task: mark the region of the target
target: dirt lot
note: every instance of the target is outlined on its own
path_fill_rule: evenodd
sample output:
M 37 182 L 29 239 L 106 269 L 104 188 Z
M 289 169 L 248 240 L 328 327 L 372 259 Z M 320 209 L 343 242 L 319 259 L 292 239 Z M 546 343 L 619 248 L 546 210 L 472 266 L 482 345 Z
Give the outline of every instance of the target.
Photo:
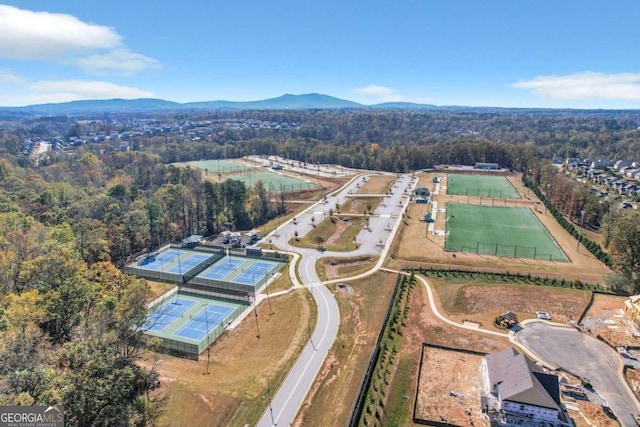
M 357 193 L 364 194 L 385 194 L 391 187 L 391 186 L 396 179 L 396 177 L 391 175 L 380 175 L 376 176 L 367 177 L 366 182 L 361 178 L 359 182 L 361 181 L 360 188 Z
M 481 371 L 480 371 L 482 356 L 473 355 L 465 353 L 425 347 L 420 379 L 420 386 L 416 411 L 416 417 L 426 420 L 447 422 L 456 425 L 489 426 L 488 422 L 481 417 L 480 404 L 480 394 L 482 387 Z M 442 374 L 447 371 L 449 375 Z
M 394 243 L 391 254 L 394 259 L 387 263 L 390 268 L 402 268 L 422 266 L 426 263 L 433 265 L 441 265 L 445 268 L 457 267 L 489 272 L 506 271 L 550 277 L 573 279 L 579 279 L 587 283 L 602 283 L 603 276 L 611 271 L 599 261 L 583 247 L 576 251 L 577 241 L 559 225 L 548 212 L 545 216 L 541 203 L 535 215 L 546 227 L 568 257 L 571 262 L 556 262 L 500 257 L 462 253 L 452 253 L 444 251 L 444 237 L 425 233 L 426 223 L 418 220 L 432 205 L 412 204 L 408 208 L 407 217 Z M 438 204 L 438 208 L 446 208 L 446 204 L 458 202 L 467 203 L 467 196 L 452 196 L 441 194 L 432 196 Z M 519 207 L 529 206 L 533 209 L 535 202 L 540 202 L 530 190 L 526 199 L 515 202 L 507 201 L 508 206 L 514 203 Z M 431 181 L 435 173 L 420 174 L 418 185 L 433 189 L 434 185 Z M 519 177 L 509 176 L 509 180 L 521 194 L 526 195 Z M 444 230 L 444 212 L 438 212 L 435 219 L 436 230 Z M 471 197 L 468 203 L 480 203 L 480 199 Z M 488 203 L 488 199 L 484 198 L 483 203 Z M 446 178 L 442 182 L 446 187 Z
M 429 278 L 439 298 L 443 313 L 452 320 L 460 322 L 467 320 L 480 323 L 484 329 L 492 329 L 495 317 L 506 311 L 511 311 L 517 314 L 520 321 L 529 318 L 536 318 L 535 311 L 547 311 L 554 322 L 567 323 L 572 316 L 576 320 L 585 309 L 590 299 L 590 292 L 571 289 L 517 284 L 459 284 Z

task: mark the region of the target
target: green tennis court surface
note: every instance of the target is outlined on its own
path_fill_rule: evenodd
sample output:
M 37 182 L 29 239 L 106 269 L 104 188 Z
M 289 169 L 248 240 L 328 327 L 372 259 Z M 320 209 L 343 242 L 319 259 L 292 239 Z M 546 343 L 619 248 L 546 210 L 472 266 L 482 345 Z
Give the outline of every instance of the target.
M 465 252 L 491 255 L 568 262 L 567 258 L 546 229 L 531 210 L 526 208 L 493 207 L 464 204 L 448 204 L 446 212 L 446 230 L 445 249 L 451 251 Z
M 521 198 L 511 183 L 503 176 L 466 175 L 462 174 L 450 174 L 447 178 L 447 194 L 452 195 L 462 195 L 513 199 L 517 199 Z

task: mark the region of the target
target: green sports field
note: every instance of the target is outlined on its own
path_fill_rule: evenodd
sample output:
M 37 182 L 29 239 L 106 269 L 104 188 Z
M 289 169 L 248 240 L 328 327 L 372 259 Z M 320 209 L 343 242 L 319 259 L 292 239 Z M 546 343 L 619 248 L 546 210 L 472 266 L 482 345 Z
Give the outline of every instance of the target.
M 312 182 L 281 174 L 265 171 L 255 173 L 251 172 L 249 173 L 237 174 L 228 176 L 227 178 L 237 180 L 244 182 L 247 186 L 252 187 L 259 180 L 263 181 L 265 189 L 269 192 L 275 193 L 286 192 L 284 193 L 296 192 L 318 188 L 318 185 Z
M 446 212 L 446 232 L 445 249 L 451 251 L 476 253 L 480 254 L 568 262 L 567 258 L 546 229 L 529 208 L 490 207 L 466 204 L 448 204 Z
M 209 173 L 218 173 L 222 174 L 235 173 L 250 170 L 251 167 L 243 163 L 238 162 L 231 160 L 199 160 L 197 161 L 191 161 L 187 162 L 188 165 L 202 170 L 205 170 Z
M 503 176 L 468 175 L 462 174 L 449 174 L 447 180 L 447 194 L 454 195 L 462 195 L 498 198 L 517 199 L 521 198 L 511 183 Z

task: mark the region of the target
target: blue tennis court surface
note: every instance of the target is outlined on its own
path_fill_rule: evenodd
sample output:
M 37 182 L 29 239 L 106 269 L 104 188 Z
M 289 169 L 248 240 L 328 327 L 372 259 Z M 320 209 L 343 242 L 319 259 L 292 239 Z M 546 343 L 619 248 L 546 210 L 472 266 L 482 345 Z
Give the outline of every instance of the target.
M 226 276 L 230 272 L 243 263 L 243 261 L 241 260 L 226 257 L 226 258 L 213 265 L 200 274 L 199 277 L 215 280 L 220 280 Z
M 196 266 L 207 260 L 211 256 L 207 255 L 195 254 L 191 254 L 187 253 L 178 258 L 178 264 L 174 265 L 170 268 L 165 271 L 176 274 L 182 274 L 187 272 Z
M 203 338 L 207 333 L 207 332 L 220 324 L 233 310 L 231 307 L 229 307 L 213 304 L 206 304 L 205 308 L 195 316 L 191 320 L 175 333 L 175 335 L 192 339 L 199 340 Z
M 158 254 L 154 257 L 147 258 L 138 264 L 138 267 L 150 270 L 162 271 L 166 265 L 178 259 L 180 252 L 176 250 L 168 250 Z
M 269 263 L 260 262 L 256 262 L 246 269 L 239 275 L 233 279 L 233 281 L 239 283 L 248 285 L 252 285 L 258 282 L 274 265 Z
M 146 324 L 149 325 L 149 330 L 156 331 L 161 331 L 177 317 L 181 316 L 191 307 L 197 303 L 192 300 L 180 298 L 176 298 L 175 300 L 167 304 L 149 316 L 147 317 Z

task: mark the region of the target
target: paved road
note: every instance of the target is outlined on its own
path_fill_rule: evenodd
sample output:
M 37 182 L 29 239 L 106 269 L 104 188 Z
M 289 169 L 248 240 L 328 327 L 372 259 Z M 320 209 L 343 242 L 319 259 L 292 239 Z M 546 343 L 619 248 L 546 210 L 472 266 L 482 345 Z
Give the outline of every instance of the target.
M 317 324 L 310 341 L 305 347 L 291 370 L 272 399 L 271 405 L 267 408 L 257 425 L 261 427 L 276 425 L 287 426 L 293 422 L 335 339 L 339 327 L 340 313 L 336 302 L 330 291 L 321 283 L 315 272 L 316 261 L 322 256 L 351 256 L 365 254 L 381 256 L 377 268 L 381 265 L 394 235 L 398 228 L 408 201 L 404 192 L 410 192 L 416 180 L 407 175 L 403 175 L 395 182 L 393 194 L 386 199 L 369 221 L 369 230 L 363 229 L 356 238 L 360 246 L 355 252 L 320 252 L 314 249 L 294 248 L 301 256 L 298 272 L 305 286 L 309 288 L 316 302 L 318 311 Z M 294 237 L 296 230 L 299 237 L 306 235 L 312 228 L 311 216 L 316 224 L 320 223 L 328 213 L 329 209 L 335 209 L 335 205 L 344 203 L 350 193 L 356 193 L 359 187 L 368 177 L 356 177 L 336 194 L 328 197 L 326 203 L 315 204 L 292 220 L 282 225 L 264 239 L 284 250 L 294 249 L 288 245 L 288 240 Z
M 539 322 L 534 322 L 529 324 L 517 334 L 518 341 L 529 348 L 542 358 L 570 372 L 589 379 L 595 389 L 610 405 L 622 426 L 637 426 L 630 414 L 640 414 L 640 406 L 622 377 L 622 358 L 612 349 L 600 341 L 592 337 L 581 333 L 574 328 L 556 327 Z

